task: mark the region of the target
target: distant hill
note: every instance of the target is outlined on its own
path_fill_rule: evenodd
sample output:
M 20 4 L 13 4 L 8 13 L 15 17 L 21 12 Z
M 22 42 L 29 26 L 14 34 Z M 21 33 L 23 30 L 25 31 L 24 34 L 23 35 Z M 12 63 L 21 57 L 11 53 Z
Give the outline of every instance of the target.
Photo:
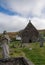
M 19 32 L 9 32 L 6 34 L 8 34 L 10 38 L 15 37 L 17 35 L 18 35 Z
M 14 37 L 20 33 L 20 32 L 24 30 L 20 30 L 19 32 L 10 32 L 6 33 L 10 36 L 10 38 Z M 41 30 L 37 30 L 40 32 L 38 33 L 41 33 L 45 35 L 45 29 Z M 2 35 L 0 32 L 0 37 Z
M 40 34 L 41 33 L 45 38 L 45 29 L 41 30 L 38 30 Z
M 6 34 L 8 34 L 10 38 L 15 38 L 16 34 L 17 36 L 19 32 L 9 32 Z M 2 34 L 1 32 L 0 35 L 0 39 L 2 35 Z
M 45 29 L 41 30 L 37 30 L 40 32 L 45 32 Z

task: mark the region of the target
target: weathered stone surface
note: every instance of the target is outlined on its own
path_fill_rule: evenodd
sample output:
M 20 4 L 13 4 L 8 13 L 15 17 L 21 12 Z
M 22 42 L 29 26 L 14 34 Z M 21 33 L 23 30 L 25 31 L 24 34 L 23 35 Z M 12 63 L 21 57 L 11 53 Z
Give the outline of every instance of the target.
M 9 48 L 8 43 L 9 45 L 10 40 L 9 36 L 8 36 L 6 31 L 4 31 L 2 36 L 1 39 L 2 50 L 2 54 L 3 58 L 8 58 L 9 56 Z
M 29 62 L 30 61 L 22 57 L 18 57 L 20 58 L 10 58 L 4 59 L 0 59 L 0 65 L 34 65 L 31 61 Z
M 39 37 L 40 47 L 43 47 L 44 39 L 42 35 L 40 33 Z
M 25 29 L 20 32 L 21 40 L 22 43 L 27 43 L 36 42 L 38 38 L 39 34 L 38 30 L 36 29 L 30 21 L 30 19 L 28 24 L 25 28 Z

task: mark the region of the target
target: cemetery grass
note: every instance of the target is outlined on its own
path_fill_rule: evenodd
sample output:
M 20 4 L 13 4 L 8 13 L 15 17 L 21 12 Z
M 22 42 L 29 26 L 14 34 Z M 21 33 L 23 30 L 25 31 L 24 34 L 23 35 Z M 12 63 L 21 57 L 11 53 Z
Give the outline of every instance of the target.
M 22 46 L 24 47 L 19 47 L 21 46 L 21 42 L 19 41 L 14 41 L 16 42 L 12 42 L 9 44 L 10 48 L 10 56 L 13 57 L 21 57 L 19 56 L 23 57 L 22 56 L 27 58 L 32 61 L 35 65 L 45 65 L 45 44 L 44 42 L 44 47 L 40 48 L 39 43 L 32 43 L 24 45 Z M 30 50 L 30 48 L 31 48 L 31 49 Z

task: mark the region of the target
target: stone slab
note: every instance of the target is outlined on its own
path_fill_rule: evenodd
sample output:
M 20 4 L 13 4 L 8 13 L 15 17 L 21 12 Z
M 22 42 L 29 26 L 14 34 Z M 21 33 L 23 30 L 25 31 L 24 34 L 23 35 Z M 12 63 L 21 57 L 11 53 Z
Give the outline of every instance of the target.
M 4 59 L 0 59 L 0 65 L 34 65 L 31 61 L 29 62 L 30 61 L 23 57 L 19 57 L 17 58 L 10 58 Z

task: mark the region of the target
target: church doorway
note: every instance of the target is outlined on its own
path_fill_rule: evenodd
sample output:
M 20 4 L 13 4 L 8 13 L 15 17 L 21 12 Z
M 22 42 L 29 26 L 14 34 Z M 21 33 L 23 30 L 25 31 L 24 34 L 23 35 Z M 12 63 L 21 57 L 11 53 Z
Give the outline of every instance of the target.
M 33 40 L 29 39 L 29 43 L 32 43 L 32 41 Z

